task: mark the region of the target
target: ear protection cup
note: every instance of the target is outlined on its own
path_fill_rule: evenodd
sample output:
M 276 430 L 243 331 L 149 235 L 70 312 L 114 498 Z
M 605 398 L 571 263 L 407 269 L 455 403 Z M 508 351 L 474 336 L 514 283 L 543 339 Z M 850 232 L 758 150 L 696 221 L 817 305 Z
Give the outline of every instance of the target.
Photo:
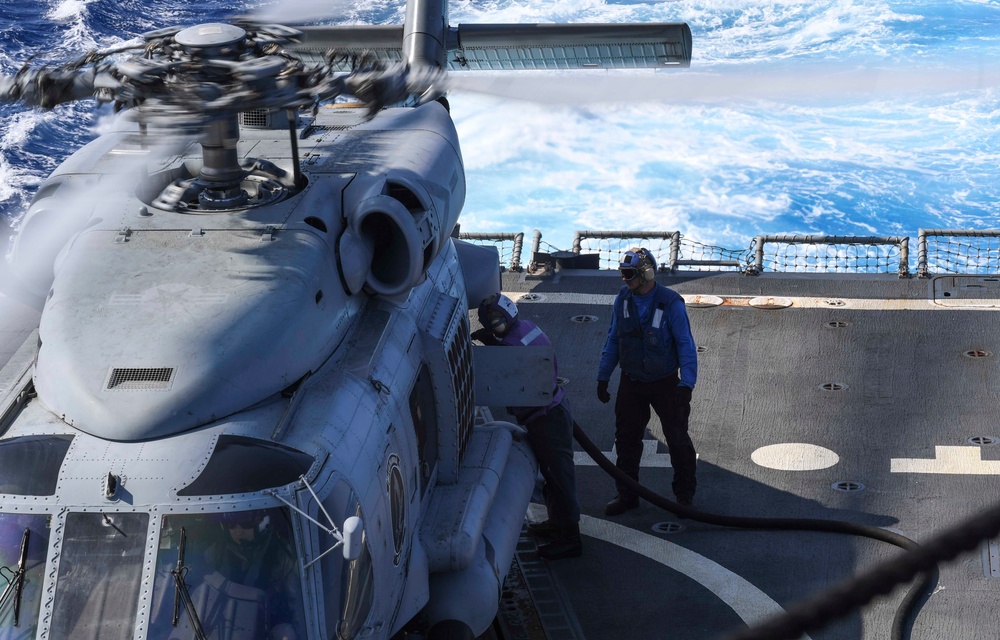
M 656 267 L 655 260 L 647 248 L 640 248 L 637 253 L 641 256 L 640 266 L 639 264 L 638 271 L 640 276 L 644 282 L 649 282 L 655 279 L 656 271 Z

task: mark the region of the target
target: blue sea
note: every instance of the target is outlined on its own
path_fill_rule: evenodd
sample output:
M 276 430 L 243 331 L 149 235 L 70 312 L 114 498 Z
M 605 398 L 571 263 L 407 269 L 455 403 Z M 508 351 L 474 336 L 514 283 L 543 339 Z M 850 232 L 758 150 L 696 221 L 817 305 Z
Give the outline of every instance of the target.
M 595 81 L 589 96 L 538 103 L 529 92 L 500 97 L 465 91 L 451 95 L 452 112 L 460 134 L 469 184 L 462 231 L 542 232 L 547 244 L 568 249 L 575 229 L 678 229 L 688 239 L 742 250 L 756 234 L 916 235 L 919 228 L 988 229 L 1000 227 L 1000 112 L 994 72 L 1000 47 L 1000 1 L 719 0 L 656 2 L 637 0 L 456 0 L 450 4 L 450 24 L 477 22 L 688 22 L 693 34 L 692 68 L 632 78 L 638 87 L 667 73 L 767 77 L 775 93 L 742 91 L 734 81 L 731 94 L 699 102 L 633 90 L 617 95 L 613 85 Z M 160 27 L 226 20 L 227 16 L 270 9 L 286 16 L 291 8 L 324 9 L 326 23 L 402 23 L 404 3 L 382 0 L 281 3 L 143 0 L 0 0 L 0 73 L 13 74 L 28 57 L 60 61 L 90 49 L 108 47 Z M 87 101 L 48 112 L 0 105 L 0 214 L 15 221 L 46 174 L 107 126 L 110 112 Z M 854 92 L 823 78 L 875 70 L 904 84 L 913 80 L 914 90 Z M 957 88 L 936 84 L 954 66 L 979 71 L 980 81 Z M 807 82 L 806 88 L 786 98 L 781 88 Z

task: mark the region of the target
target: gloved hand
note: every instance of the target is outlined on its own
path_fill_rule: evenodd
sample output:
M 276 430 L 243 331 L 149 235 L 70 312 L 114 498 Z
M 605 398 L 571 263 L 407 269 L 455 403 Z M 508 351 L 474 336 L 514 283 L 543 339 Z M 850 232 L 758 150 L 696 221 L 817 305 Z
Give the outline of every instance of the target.
M 486 328 L 481 328 L 471 333 L 471 338 L 480 342 L 486 345 L 495 345 L 497 341 L 492 332 Z
M 690 387 L 678 385 L 677 389 L 678 397 L 683 403 L 690 404 L 692 397 L 692 390 Z
M 600 401 L 605 404 L 609 402 L 611 398 L 610 394 L 608 390 L 608 381 L 598 381 L 597 390 L 597 396 Z

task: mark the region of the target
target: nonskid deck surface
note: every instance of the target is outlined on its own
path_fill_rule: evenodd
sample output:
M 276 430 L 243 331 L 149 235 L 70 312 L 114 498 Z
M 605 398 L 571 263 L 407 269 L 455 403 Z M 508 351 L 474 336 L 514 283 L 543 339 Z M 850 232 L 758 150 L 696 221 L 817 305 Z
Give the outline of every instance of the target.
M 693 402 L 691 430 L 699 455 L 699 488 L 695 506 L 705 511 L 736 516 L 836 519 L 887 528 L 919 542 L 996 501 L 1000 461 L 1000 443 L 1000 424 L 996 419 L 999 342 L 995 302 L 977 279 L 902 280 L 891 277 L 834 277 L 767 274 L 755 277 L 730 274 L 659 277 L 686 297 L 699 353 L 699 379 Z M 603 515 L 603 504 L 614 495 L 613 481 L 578 449 L 578 488 L 583 509 L 584 557 L 554 562 L 539 562 L 525 539 L 517 552 L 528 591 L 547 602 L 535 612 L 550 638 L 631 638 L 712 639 L 768 615 L 900 553 L 896 546 L 838 534 L 727 529 L 679 519 L 648 504 L 615 519 Z M 611 272 L 565 271 L 545 278 L 505 273 L 502 288 L 519 302 L 521 313 L 542 327 L 556 344 L 560 370 L 577 421 L 605 453 L 613 449 L 613 406 L 600 404 L 594 394 L 596 369 L 619 279 Z M 986 544 L 942 567 L 937 591 L 921 609 L 912 633 L 914 639 L 962 638 L 992 640 L 1000 627 L 1000 569 Z M 903 592 L 898 591 L 808 637 L 829 640 L 889 638 L 892 619 Z M 37 326 L 38 314 L 0 297 L 0 363 L 6 364 Z M 670 462 L 654 415 L 640 479 L 651 489 L 669 496 Z M 530 517 L 543 518 L 545 510 L 533 505 Z
M 886 528 L 919 542 L 997 501 L 1000 472 L 1000 426 L 996 419 L 1000 341 L 996 329 L 997 306 L 980 277 L 928 280 L 876 276 L 718 275 L 660 276 L 660 280 L 685 296 L 699 352 L 699 378 L 692 405 L 691 432 L 699 454 L 697 509 L 732 516 L 834 519 Z M 629 638 L 715 639 L 901 553 L 891 544 L 839 534 L 728 529 L 680 519 L 649 504 L 612 519 L 603 515 L 603 505 L 615 495 L 613 481 L 577 448 L 577 480 L 583 513 L 584 557 L 548 563 L 558 585 L 565 590 L 583 636 L 592 639 Z M 596 400 L 596 370 L 619 280 L 614 272 L 563 271 L 547 278 L 505 273 L 502 288 L 518 301 L 522 315 L 542 327 L 556 344 L 559 367 L 577 421 L 601 450 L 611 453 L 614 433 L 613 407 Z M 912 639 L 995 638 L 1000 624 L 1000 577 L 996 540 L 942 567 L 936 592 L 918 613 Z M 904 592 L 899 590 L 809 636 L 814 639 L 890 638 L 892 619 Z M 656 415 L 652 417 L 640 480 L 650 488 L 671 498 L 669 459 Z

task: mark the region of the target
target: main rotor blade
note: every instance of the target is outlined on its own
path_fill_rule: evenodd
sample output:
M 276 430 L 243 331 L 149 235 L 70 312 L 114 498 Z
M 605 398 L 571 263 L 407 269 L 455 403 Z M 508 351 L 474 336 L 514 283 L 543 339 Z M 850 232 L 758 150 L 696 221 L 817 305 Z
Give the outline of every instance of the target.
M 465 91 L 549 104 L 585 104 L 589 103 L 651 101 L 680 104 L 725 103 L 760 100 L 782 102 L 840 102 L 862 99 L 888 99 L 907 96 L 933 95 L 1000 87 L 1000 67 L 967 67 L 931 69 L 893 68 L 845 70 L 827 65 L 810 65 L 794 69 L 761 71 L 742 68 L 732 68 L 716 72 L 677 71 L 651 74 L 647 72 L 621 73 L 582 72 L 558 75 L 529 73 L 478 75 L 450 74 L 447 81 L 448 91 Z
M 356 3 L 351 0 L 278 0 L 278 2 L 256 8 L 252 13 L 243 17 L 253 22 L 260 23 L 278 23 L 291 26 L 307 23 L 321 21 L 336 21 L 344 19 L 350 16 L 351 10 Z

